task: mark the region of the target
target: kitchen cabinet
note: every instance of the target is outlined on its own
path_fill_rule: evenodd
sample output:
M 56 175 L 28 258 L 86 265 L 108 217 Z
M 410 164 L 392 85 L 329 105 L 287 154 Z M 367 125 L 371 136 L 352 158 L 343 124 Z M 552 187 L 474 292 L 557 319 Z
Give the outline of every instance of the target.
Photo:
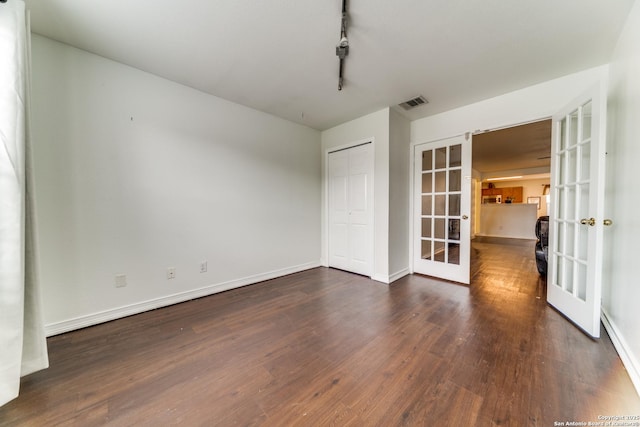
M 508 187 L 502 188 L 502 199 L 504 203 L 510 198 L 512 201 L 512 203 L 523 203 L 523 187 Z
M 523 203 L 523 186 L 517 187 L 510 187 L 494 188 L 490 188 L 482 189 L 482 196 L 501 196 L 502 202 L 506 202 L 507 198 L 511 198 L 512 203 Z
M 482 196 L 496 196 L 500 195 L 501 196 L 503 195 L 502 190 L 504 189 L 500 188 L 489 188 L 485 189 L 482 189 Z

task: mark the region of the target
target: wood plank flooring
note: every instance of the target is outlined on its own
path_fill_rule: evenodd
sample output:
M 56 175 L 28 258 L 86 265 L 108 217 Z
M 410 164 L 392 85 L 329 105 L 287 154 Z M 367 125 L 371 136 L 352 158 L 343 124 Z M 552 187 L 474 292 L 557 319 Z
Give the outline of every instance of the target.
M 257 425 L 278 426 L 555 426 L 568 421 L 596 422 L 600 415 L 640 414 L 640 400 L 606 333 L 596 342 L 585 336 L 545 303 L 545 283 L 537 276 L 532 242 L 479 239 L 473 242 L 472 285 L 467 287 L 416 275 L 404 277 L 389 286 L 343 271 L 319 268 L 49 338 L 51 368 L 22 379 L 21 397 L 0 408 L 0 426 L 186 425 L 205 426 Z

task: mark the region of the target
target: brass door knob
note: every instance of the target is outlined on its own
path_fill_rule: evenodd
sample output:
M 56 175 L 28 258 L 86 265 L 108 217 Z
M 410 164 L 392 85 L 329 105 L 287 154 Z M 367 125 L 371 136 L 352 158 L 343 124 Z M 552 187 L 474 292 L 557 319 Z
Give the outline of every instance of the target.
M 580 224 L 585 225 L 593 226 L 597 223 L 596 222 L 595 218 L 590 218 L 588 219 L 584 218 L 580 220 Z
M 613 223 L 614 222 L 610 219 L 605 219 L 603 222 L 604 225 L 607 226 L 611 226 Z
M 462 219 L 465 220 L 467 220 L 469 217 L 466 215 L 462 215 Z

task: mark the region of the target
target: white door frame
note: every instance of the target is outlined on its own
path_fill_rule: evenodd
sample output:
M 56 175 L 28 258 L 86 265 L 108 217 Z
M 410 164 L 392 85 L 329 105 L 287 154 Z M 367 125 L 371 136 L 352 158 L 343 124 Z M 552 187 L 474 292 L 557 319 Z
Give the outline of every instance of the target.
M 329 154 L 335 152 L 344 150 L 367 144 L 371 144 L 371 152 L 369 170 L 371 178 L 371 198 L 370 202 L 368 231 L 371 244 L 370 253 L 370 277 L 374 276 L 376 271 L 375 260 L 375 217 L 374 213 L 375 209 L 375 139 L 371 137 L 324 149 L 323 160 L 324 164 L 323 171 L 323 194 L 324 204 L 322 221 L 324 226 L 323 232 L 322 255 L 322 266 L 329 267 L 329 194 Z
M 414 177 L 416 172 L 415 159 L 415 148 L 420 145 L 430 144 L 449 139 L 464 136 L 472 137 L 470 132 L 463 133 L 452 135 L 445 137 L 427 141 L 411 143 L 409 149 L 410 147 L 410 178 L 409 187 L 410 195 L 409 199 L 410 203 L 409 210 L 410 214 L 409 227 L 409 255 L 410 259 L 409 266 L 409 273 L 414 275 L 414 251 L 415 213 L 415 203 L 414 199 L 415 183 Z
M 605 152 L 607 143 L 606 138 L 606 84 L 600 79 L 597 84 L 600 97 L 597 107 L 604 111 L 603 115 L 605 122 L 604 126 L 597 126 L 596 131 L 601 139 L 600 149 Z M 415 230 L 415 197 L 413 197 L 415 189 L 414 180 L 410 180 L 410 189 L 412 196 L 410 199 L 410 211 L 412 215 L 409 228 L 410 230 L 410 242 L 409 253 L 411 258 L 410 267 L 410 272 L 414 274 L 414 247 L 413 242 Z M 594 196 L 598 201 L 599 209 L 596 213 L 599 228 L 602 228 L 603 210 L 604 204 L 601 202 L 604 195 L 599 193 L 605 185 L 604 181 Z M 424 144 L 440 141 L 447 138 L 439 138 L 431 141 L 415 143 L 411 144 L 410 157 L 412 176 L 415 174 L 415 147 Z M 537 119 L 529 120 L 514 124 L 497 127 L 488 129 L 489 131 L 498 130 L 544 120 L 552 120 L 554 116 L 548 116 Z M 603 154 L 598 157 L 599 168 L 604 168 L 605 158 Z M 556 172 L 552 165 L 550 169 L 551 181 L 553 182 Z M 589 333 L 592 337 L 597 337 L 599 329 L 597 327 L 595 333 Z M 598 323 L 603 320 L 603 315 L 601 311 L 598 319 Z M 553 222 L 553 211 L 549 211 L 550 220 Z M 555 200 L 555 194 L 552 187 L 551 198 Z M 550 232 L 554 234 L 553 227 L 550 227 Z M 601 252 L 596 258 L 602 259 Z M 549 268 L 553 261 L 549 258 Z M 606 173 L 603 173 L 603 179 L 606 179 Z M 550 245 L 552 242 L 552 236 L 550 236 Z M 601 283 L 602 278 L 598 277 Z M 459 134 L 451 137 L 463 135 Z M 585 96 L 581 95 L 578 99 Z M 549 153 L 553 156 L 555 153 Z M 549 269 L 554 271 L 554 268 Z
M 541 118 L 528 120 L 512 124 L 508 124 L 485 129 L 481 131 L 459 133 L 445 137 L 439 138 L 432 140 L 421 142 L 415 142 L 410 145 L 410 162 L 411 168 L 410 193 L 410 207 L 411 217 L 409 227 L 410 238 L 409 239 L 409 258 L 410 256 L 409 270 L 410 274 L 414 274 L 414 249 L 413 238 L 415 230 L 414 221 L 415 223 L 414 210 L 415 206 L 414 199 L 415 184 L 413 179 L 415 172 L 415 147 L 420 145 L 427 144 L 462 136 L 469 137 L 472 151 L 473 147 L 473 135 L 487 132 L 496 131 L 552 119 L 552 116 L 546 116 Z M 470 222 L 476 221 L 475 217 L 480 213 L 476 212 L 471 214 Z M 473 173 L 473 155 L 471 161 L 472 175 Z

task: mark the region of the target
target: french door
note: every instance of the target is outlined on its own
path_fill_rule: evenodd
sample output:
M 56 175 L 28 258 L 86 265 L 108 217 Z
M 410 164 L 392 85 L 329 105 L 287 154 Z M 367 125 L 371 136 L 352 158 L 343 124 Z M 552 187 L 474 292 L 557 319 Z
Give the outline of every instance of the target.
M 372 256 L 372 240 L 371 231 L 373 203 L 372 182 L 372 143 L 367 143 L 351 148 L 329 153 L 328 158 L 328 179 L 329 237 L 328 241 L 329 253 L 329 266 L 368 276 L 371 276 Z
M 604 219 L 604 179 L 605 149 L 604 138 L 606 122 L 606 113 L 599 85 L 570 104 L 553 117 L 552 139 L 552 208 L 550 214 L 551 224 L 550 231 L 549 270 L 546 300 L 592 337 L 598 338 L 600 333 L 600 316 L 603 244 L 603 228 L 611 222 Z
M 470 227 L 471 159 L 471 143 L 463 136 L 415 146 L 414 169 L 414 209 L 413 268 L 414 272 L 468 284 L 470 276 Z

